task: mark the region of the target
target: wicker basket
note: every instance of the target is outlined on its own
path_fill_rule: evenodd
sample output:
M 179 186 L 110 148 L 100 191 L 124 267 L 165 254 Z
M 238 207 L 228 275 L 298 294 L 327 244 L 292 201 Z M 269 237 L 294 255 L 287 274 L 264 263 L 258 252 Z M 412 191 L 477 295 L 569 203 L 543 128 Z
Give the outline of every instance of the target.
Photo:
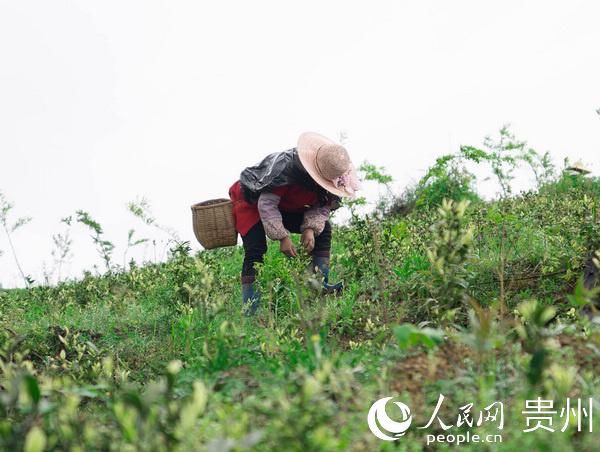
M 214 199 L 192 205 L 191 207 L 193 218 L 193 227 L 196 238 L 205 249 L 211 249 L 219 247 L 232 246 L 237 244 L 237 232 L 235 229 L 233 213 L 233 203 L 228 199 Z

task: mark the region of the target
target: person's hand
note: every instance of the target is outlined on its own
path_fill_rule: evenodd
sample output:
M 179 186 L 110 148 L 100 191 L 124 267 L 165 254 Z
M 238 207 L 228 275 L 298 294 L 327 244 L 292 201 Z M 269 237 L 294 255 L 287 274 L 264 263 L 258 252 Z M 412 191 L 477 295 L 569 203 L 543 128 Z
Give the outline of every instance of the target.
M 315 241 L 314 230 L 310 228 L 306 228 L 302 233 L 301 240 L 302 247 L 303 246 L 307 253 L 309 253 L 313 250 L 315 245 Z
M 282 253 L 289 257 L 296 257 L 297 253 L 295 248 L 289 236 L 286 237 L 280 240 L 280 249 Z

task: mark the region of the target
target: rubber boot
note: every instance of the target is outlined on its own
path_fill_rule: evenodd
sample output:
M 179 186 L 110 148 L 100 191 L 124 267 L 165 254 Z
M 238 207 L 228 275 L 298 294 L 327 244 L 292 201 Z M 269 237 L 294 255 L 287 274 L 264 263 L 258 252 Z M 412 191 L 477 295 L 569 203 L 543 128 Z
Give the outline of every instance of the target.
M 343 282 L 339 282 L 334 284 L 329 284 L 329 267 L 330 259 L 327 257 L 317 256 L 313 256 L 312 261 L 312 266 L 313 272 L 316 268 L 322 273 L 323 277 L 323 293 L 335 293 L 343 291 Z
M 245 315 L 249 317 L 254 315 L 260 303 L 260 290 L 256 290 L 255 283 L 242 283 L 242 301 L 243 311 Z

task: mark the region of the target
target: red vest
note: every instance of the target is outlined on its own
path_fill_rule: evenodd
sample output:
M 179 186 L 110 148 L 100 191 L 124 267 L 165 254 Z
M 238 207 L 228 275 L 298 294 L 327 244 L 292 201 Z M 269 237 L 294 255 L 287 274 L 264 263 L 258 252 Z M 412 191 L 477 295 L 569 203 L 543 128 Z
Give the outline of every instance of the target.
M 285 186 L 274 187 L 271 192 L 281 197 L 279 208 L 281 212 L 304 212 L 318 203 L 319 199 L 318 194 L 299 185 L 283 185 Z M 245 201 L 241 189 L 240 181 L 238 180 L 229 188 L 229 196 L 233 203 L 233 211 L 236 229 L 243 237 L 260 219 L 257 203 L 251 204 Z

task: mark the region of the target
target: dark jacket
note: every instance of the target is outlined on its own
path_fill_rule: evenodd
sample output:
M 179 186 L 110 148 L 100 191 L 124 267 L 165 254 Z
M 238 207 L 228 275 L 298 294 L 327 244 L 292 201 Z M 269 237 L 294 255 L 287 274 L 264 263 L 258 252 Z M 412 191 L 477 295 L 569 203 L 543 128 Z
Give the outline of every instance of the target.
M 278 187 L 286 185 L 300 185 L 319 194 L 319 198 L 321 205 L 331 204 L 335 208 L 339 206 L 340 198 L 328 192 L 316 183 L 305 170 L 301 162 L 296 147 L 290 150 L 270 154 L 256 165 L 248 167 L 241 172 L 240 177 L 240 181 L 243 194 L 246 201 L 250 203 L 256 203 L 260 195 L 264 191 L 268 191 L 274 187 Z

